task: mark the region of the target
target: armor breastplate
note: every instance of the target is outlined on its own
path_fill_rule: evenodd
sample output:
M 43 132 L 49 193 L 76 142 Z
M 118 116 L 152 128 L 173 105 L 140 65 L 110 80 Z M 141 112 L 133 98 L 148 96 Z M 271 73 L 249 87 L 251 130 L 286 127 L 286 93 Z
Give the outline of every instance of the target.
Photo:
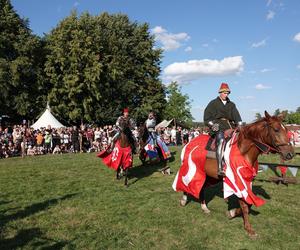
M 154 119 L 147 119 L 146 122 L 146 126 L 148 129 L 151 128 L 155 128 L 156 124 L 156 120 Z

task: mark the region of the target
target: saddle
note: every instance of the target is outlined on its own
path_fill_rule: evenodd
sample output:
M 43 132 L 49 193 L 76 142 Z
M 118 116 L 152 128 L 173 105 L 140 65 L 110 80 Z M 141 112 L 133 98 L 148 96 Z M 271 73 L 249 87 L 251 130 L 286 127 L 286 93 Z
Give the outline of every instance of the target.
M 216 149 L 217 151 L 216 144 L 216 137 L 214 136 L 210 136 L 210 137 L 205 148 L 208 151 L 207 154 L 206 158 L 216 159 Z M 225 144 L 230 140 L 234 131 L 234 129 L 228 129 L 224 131 Z

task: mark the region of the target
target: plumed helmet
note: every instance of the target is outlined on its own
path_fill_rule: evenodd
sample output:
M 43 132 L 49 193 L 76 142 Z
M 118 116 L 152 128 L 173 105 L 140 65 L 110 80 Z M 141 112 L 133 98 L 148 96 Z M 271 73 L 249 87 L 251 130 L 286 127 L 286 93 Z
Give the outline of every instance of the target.
M 229 87 L 227 83 L 221 83 L 220 90 L 219 88 L 219 93 L 225 92 L 229 92 L 230 93 L 231 92 Z
M 123 113 L 129 113 L 129 109 L 128 108 L 124 108 Z

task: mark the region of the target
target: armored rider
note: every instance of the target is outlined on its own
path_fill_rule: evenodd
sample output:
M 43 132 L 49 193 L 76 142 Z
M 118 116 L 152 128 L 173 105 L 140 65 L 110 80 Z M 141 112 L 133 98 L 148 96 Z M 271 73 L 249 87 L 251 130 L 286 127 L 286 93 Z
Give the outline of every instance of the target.
M 134 129 L 136 125 L 134 120 L 133 119 L 129 117 L 129 110 L 128 108 L 124 108 L 122 116 L 119 116 L 116 122 L 116 134 L 113 136 L 110 147 L 109 147 L 108 151 L 112 151 L 115 146 L 116 141 L 120 138 L 121 133 L 124 128 L 122 126 L 123 124 L 127 124 L 130 130 L 132 130 Z M 135 152 L 135 143 L 133 142 L 131 142 L 132 150 L 134 154 Z
M 154 112 L 151 111 L 148 115 L 148 118 L 145 123 L 147 129 L 149 133 L 149 134 L 153 140 L 153 144 L 156 148 L 157 144 L 157 134 L 155 128 L 156 124 L 156 120 Z

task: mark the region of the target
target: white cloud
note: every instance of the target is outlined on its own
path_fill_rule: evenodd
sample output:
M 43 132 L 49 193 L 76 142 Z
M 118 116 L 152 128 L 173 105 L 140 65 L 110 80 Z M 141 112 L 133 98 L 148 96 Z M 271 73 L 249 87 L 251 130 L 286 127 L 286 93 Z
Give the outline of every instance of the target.
M 253 96 L 240 96 L 239 99 L 246 100 L 251 100 L 256 98 Z
M 215 37 L 212 41 L 215 43 L 219 42 L 218 41 Z
M 274 71 L 274 69 L 271 69 L 265 68 L 259 71 L 262 73 L 264 73 Z
M 261 47 L 266 45 L 266 40 L 268 39 L 263 39 L 263 40 L 256 43 L 254 43 L 250 46 L 252 47 L 255 48 Z
M 267 0 L 267 6 L 271 6 L 270 5 L 272 2 L 272 0 Z
M 255 87 L 255 89 L 260 90 L 269 89 L 272 87 L 261 84 L 257 84 Z
M 192 47 L 189 46 L 185 48 L 185 52 L 191 52 L 192 51 Z
M 294 36 L 293 40 L 297 42 L 300 42 L 300 32 L 298 33 Z
M 298 67 L 296 68 L 300 70 L 300 64 L 295 67 Z
M 182 42 L 189 40 L 190 38 L 187 33 L 176 33 L 178 34 L 169 33 L 164 29 L 160 26 L 156 26 L 156 27 L 152 29 L 152 33 L 155 35 L 155 39 L 163 45 L 163 49 L 167 50 L 165 51 L 175 50 L 182 46 Z
M 72 5 L 75 7 L 77 7 L 81 4 L 77 1 L 74 1 L 76 2 Z
M 269 10 L 266 17 L 267 20 L 272 20 L 274 18 L 275 14 L 275 12 L 270 10 Z
M 220 76 L 236 74 L 242 72 L 244 64 L 242 56 L 236 56 L 232 57 L 227 57 L 220 61 L 216 60 L 205 59 L 199 60 L 192 60 L 185 62 L 176 62 L 167 66 L 164 70 L 164 78 L 168 81 L 176 81 L 180 83 L 186 83 L 198 79 L 202 77 L 211 76 Z
M 206 44 L 202 44 L 202 47 L 209 47 L 209 44 L 205 43 Z

